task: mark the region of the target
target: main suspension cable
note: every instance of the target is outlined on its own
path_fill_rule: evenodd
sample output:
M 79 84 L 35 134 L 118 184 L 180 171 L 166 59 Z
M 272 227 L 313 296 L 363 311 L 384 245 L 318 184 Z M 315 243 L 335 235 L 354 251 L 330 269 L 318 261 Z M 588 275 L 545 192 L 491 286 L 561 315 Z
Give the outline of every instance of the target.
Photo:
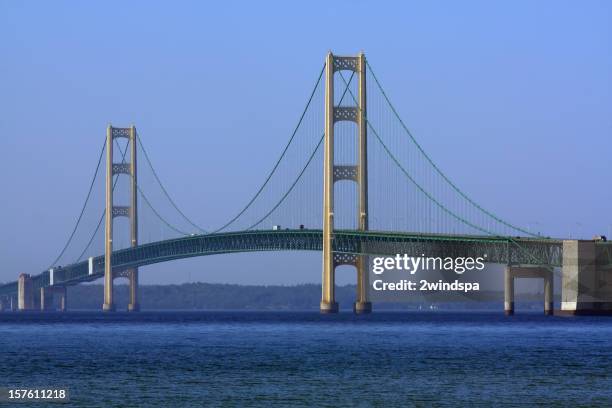
M 163 192 L 171 204 L 182 217 L 190 224 L 204 234 L 209 232 L 202 228 L 185 215 L 177 205 L 171 197 L 164 186 L 155 170 L 144 146 L 139 135 L 138 134 L 136 138 L 144 154 L 146 160 L 157 182 L 161 188 Z
M 136 187 L 141 196 L 149 207 L 158 218 L 167 226 L 171 229 L 178 233 L 182 235 L 187 236 L 192 235 L 179 229 L 171 224 L 163 217 L 161 215 L 153 206 L 138 184 L 136 182 Z
M 324 139 L 325 134 L 323 134 L 315 148 L 311 154 L 305 165 L 300 172 L 297 177 L 288 189 L 277 203 L 261 218 L 255 223 L 246 229 L 250 230 L 254 228 L 259 225 L 271 215 L 284 201 L 288 196 L 297 184 L 306 170 L 309 166 Z M 342 94 L 340 99 L 339 104 L 341 104 L 347 92 L 350 92 L 349 86 L 354 76 L 354 71 L 350 77 L 348 83 L 345 82 L 346 86 Z
M 245 213 L 259 196 L 271 179 L 283 159 L 295 137 L 301 125 L 311 103 L 325 71 L 325 64 L 324 64 L 306 105 L 292 134 L 290 138 L 277 161 L 263 183 L 255 194 L 241 211 L 221 227 L 212 232 L 216 233 L 220 232 L 232 224 L 241 216 Z
M 106 142 L 103 142 L 99 157 L 93 177 L 90 184 L 88 192 L 80 212 L 73 229 L 69 237 L 64 246 L 59 254 L 55 259 L 50 265 L 48 269 L 54 266 L 61 258 L 64 254 L 68 247 L 72 241 L 79 226 L 83 216 L 91 195 L 95 181 L 96 181 L 105 148 Z
M 424 189 L 409 173 L 401 164 L 397 158 L 393 154 L 384 142 L 369 120 L 365 117 L 368 128 L 372 130 L 378 142 L 380 143 L 387 154 L 402 172 L 424 195 L 438 206 L 442 210 L 461 222 L 475 229 L 495 237 L 506 239 L 509 244 L 511 243 L 533 260 L 538 264 L 545 266 L 552 271 L 554 271 L 553 267 L 544 262 L 538 257 L 534 256 L 531 252 L 527 251 L 517 240 L 510 236 L 501 236 L 485 229 L 471 222 L 456 214 L 439 202 Z M 349 89 L 352 98 L 359 107 L 359 105 L 352 91 Z M 341 78 L 348 87 L 346 80 L 341 72 L 340 74 Z M 507 262 L 511 262 L 509 258 Z
M 87 244 L 77 259 L 77 263 L 80 260 L 89 248 L 92 243 L 95 236 L 99 230 L 103 220 L 105 216 L 105 208 L 100 217 L 97 225 Z M 125 157 L 127 153 L 128 148 L 127 144 L 125 150 L 121 149 L 117 142 L 115 142 L 121 153 L 122 157 L 121 163 L 124 164 L 125 162 Z M 118 181 L 118 177 L 113 182 L 112 190 L 114 191 L 116 185 Z
M 542 237 L 542 235 L 533 233 L 524 229 L 509 223 L 483 208 L 460 189 L 442 172 L 420 145 L 416 139 L 412 134 L 401 118 L 399 114 L 391 102 L 368 61 L 366 61 L 367 66 L 371 73 L 374 80 L 388 105 L 406 133 L 417 148 L 438 174 L 462 197 L 479 210 L 496 221 L 510 228 L 534 237 Z
M 456 214 L 438 201 L 423 187 L 417 182 L 401 164 L 394 154 L 390 150 L 380 137 L 378 133 L 366 116 L 365 119 L 369 129 L 373 132 L 376 138 L 391 159 L 402 172 L 415 186 L 420 191 L 431 201 L 444 211 L 458 220 L 473 228 L 486 233 L 489 235 L 496 235 L 491 232 L 476 225 Z M 359 109 L 361 109 L 357 100 L 351 90 L 349 88 L 349 93 Z M 347 87 L 349 86 L 341 72 L 340 75 Z

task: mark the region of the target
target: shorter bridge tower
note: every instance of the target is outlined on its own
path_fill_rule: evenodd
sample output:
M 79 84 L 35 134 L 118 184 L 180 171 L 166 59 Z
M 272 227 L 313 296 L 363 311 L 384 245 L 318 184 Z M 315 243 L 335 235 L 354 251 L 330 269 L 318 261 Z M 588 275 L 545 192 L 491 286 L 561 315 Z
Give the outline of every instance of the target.
M 338 305 L 335 300 L 335 267 L 342 265 L 354 265 L 357 270 L 357 295 L 353 310 L 357 313 L 370 313 L 372 304 L 367 299 L 368 276 L 368 256 L 334 253 L 333 245 L 334 239 L 334 183 L 341 180 L 351 180 L 357 183 L 359 191 L 358 214 L 357 226 L 360 231 L 368 230 L 367 128 L 366 115 L 366 60 L 363 52 L 355 57 L 335 56 L 329 51 L 326 61 L 325 118 L 324 162 L 323 251 L 322 299 L 320 306 L 321 313 L 334 313 L 338 311 Z M 356 164 L 342 165 L 336 165 L 334 158 L 334 124 L 340 121 L 351 121 L 356 123 L 357 129 L 358 156 Z M 334 73 L 343 70 L 353 71 L 358 76 L 358 106 L 336 106 L 334 98 Z
M 117 128 L 109 125 L 107 129 L 106 144 L 106 201 L 105 224 L 105 262 L 104 285 L 104 296 L 103 311 L 115 311 L 115 305 L 113 299 L 113 279 L 119 277 L 127 277 L 129 281 L 129 288 L 130 298 L 128 306 L 129 311 L 139 311 L 138 290 L 138 268 L 132 268 L 122 271 L 113 271 L 112 263 L 113 241 L 113 222 L 115 217 L 128 217 L 130 221 L 130 229 L 131 247 L 138 246 L 137 181 L 137 133 L 135 127 L 125 128 Z M 114 180 L 114 175 L 128 175 L 130 179 L 130 203 L 126 206 L 118 206 L 114 204 L 113 194 Z M 114 143 L 116 138 L 127 138 L 130 151 L 130 162 L 115 163 L 114 158 Z

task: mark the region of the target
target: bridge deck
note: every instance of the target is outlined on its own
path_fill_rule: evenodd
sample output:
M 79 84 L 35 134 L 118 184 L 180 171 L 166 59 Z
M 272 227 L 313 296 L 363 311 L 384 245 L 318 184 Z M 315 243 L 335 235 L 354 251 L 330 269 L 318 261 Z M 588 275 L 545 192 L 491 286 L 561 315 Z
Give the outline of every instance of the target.
M 538 238 L 430 234 L 378 231 L 359 231 L 337 230 L 334 234 L 334 251 L 340 253 L 372 255 L 393 255 L 399 253 L 406 253 L 413 256 L 470 257 L 484 256 L 487 263 L 513 263 L 560 266 L 562 261 L 562 240 Z M 322 230 L 299 229 L 274 231 L 269 230 L 232 232 L 191 236 L 146 244 L 113 252 L 112 261 L 114 271 L 122 271 L 131 267 L 136 267 L 190 257 L 239 252 L 299 250 L 322 251 Z M 54 285 L 72 285 L 104 277 L 104 255 L 93 257 L 91 271 L 87 260 L 54 269 Z M 50 271 L 45 271 L 33 277 L 34 290 L 50 285 Z M 17 294 L 17 281 L 0 286 L 0 295 L 5 296 Z

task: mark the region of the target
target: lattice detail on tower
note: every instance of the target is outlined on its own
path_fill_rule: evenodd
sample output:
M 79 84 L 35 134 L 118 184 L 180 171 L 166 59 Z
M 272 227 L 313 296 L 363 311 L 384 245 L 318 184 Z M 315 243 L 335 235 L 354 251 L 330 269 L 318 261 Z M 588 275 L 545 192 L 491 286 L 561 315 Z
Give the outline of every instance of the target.
M 341 106 L 343 107 L 334 107 L 333 118 L 334 122 L 343 121 L 349 121 L 358 122 L 358 107 L 347 107 Z
M 357 260 L 357 255 L 353 254 L 341 253 L 334 253 L 333 255 L 333 259 L 334 267 L 342 265 L 349 265 L 356 266 L 358 261 Z
M 345 180 L 350 180 L 357 181 L 358 177 L 358 166 L 354 165 L 334 165 L 333 173 L 334 181 Z
M 115 138 L 130 138 L 130 128 L 117 128 L 113 127 L 112 130 L 112 137 Z
M 122 269 L 124 270 L 119 270 L 113 271 L 113 278 L 129 278 L 130 274 L 130 270 L 126 269 Z
M 333 66 L 334 64 L 334 71 L 349 70 L 356 72 L 358 71 L 358 59 L 355 57 L 345 57 L 335 56 L 333 60 L 334 61 Z
M 130 215 L 130 207 L 128 206 L 113 206 L 112 210 L 112 214 L 113 218 L 116 217 L 122 217 L 120 216 L 129 217 Z
M 112 166 L 112 170 L 113 174 L 130 174 L 131 170 L 131 164 L 129 163 L 114 163 Z

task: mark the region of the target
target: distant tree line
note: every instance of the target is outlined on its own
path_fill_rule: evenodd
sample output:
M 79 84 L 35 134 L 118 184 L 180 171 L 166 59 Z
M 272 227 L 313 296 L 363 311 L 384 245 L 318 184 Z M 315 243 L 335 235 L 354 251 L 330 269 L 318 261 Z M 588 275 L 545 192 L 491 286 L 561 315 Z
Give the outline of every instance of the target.
M 201 283 L 186 283 L 178 285 L 140 285 L 140 302 L 142 310 L 240 310 L 279 311 L 318 310 L 321 294 L 320 284 L 303 284 L 290 286 L 274 285 L 266 286 Z M 100 310 L 103 297 L 103 284 L 85 284 L 68 288 L 68 307 L 72 310 Z M 501 310 L 504 306 L 499 302 L 468 302 L 472 304 L 461 304 L 453 302 L 446 304 L 440 303 L 435 306 L 441 309 L 488 309 Z M 342 309 L 350 310 L 355 299 L 356 285 L 336 286 L 336 298 Z M 432 304 L 417 302 L 376 304 L 375 309 L 400 310 L 429 309 Z M 128 302 L 128 285 L 116 285 L 114 295 L 118 310 L 126 309 Z M 521 307 L 542 308 L 540 296 L 520 296 L 524 302 Z

